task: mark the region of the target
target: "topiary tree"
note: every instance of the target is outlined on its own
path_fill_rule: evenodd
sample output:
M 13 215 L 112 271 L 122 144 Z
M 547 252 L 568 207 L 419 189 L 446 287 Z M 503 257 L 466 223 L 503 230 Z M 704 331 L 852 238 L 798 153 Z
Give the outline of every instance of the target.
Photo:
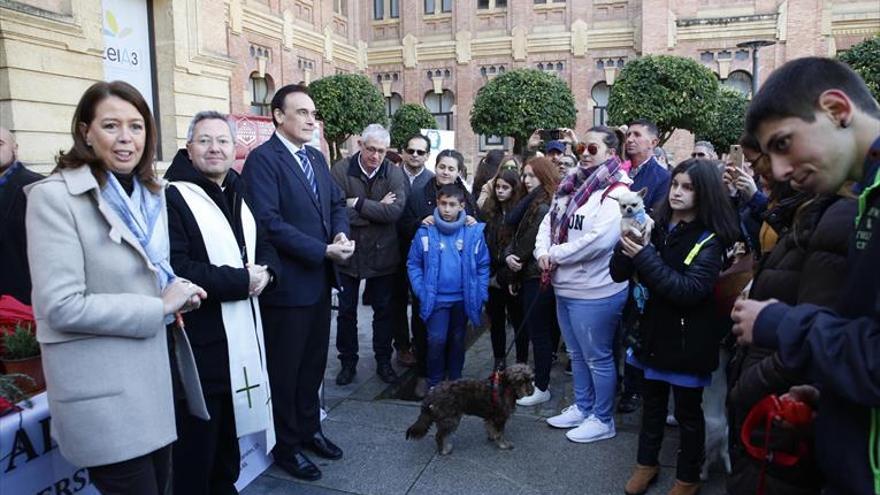
M 879 35 L 852 46 L 849 50 L 842 53 L 838 56 L 839 60 L 847 64 L 861 76 L 867 85 L 875 99 L 880 101 L 880 35 Z
M 421 129 L 437 129 L 436 121 L 432 114 L 422 105 L 408 103 L 400 106 L 392 116 L 390 126 L 391 142 L 393 146 L 400 150 L 407 145 L 406 140 L 410 137 L 420 132 Z
M 514 137 L 514 152 L 520 155 L 529 136 L 538 128 L 550 129 L 564 127 L 572 128 L 575 124 L 576 112 L 573 95 L 563 80 L 551 74 L 533 69 L 519 69 L 509 71 L 488 82 L 477 94 L 470 116 L 470 124 L 476 134 Z
M 324 124 L 324 134 L 330 146 L 331 163 L 336 162 L 340 157 L 339 149 L 342 143 L 352 135 L 360 132 L 368 125 L 373 123 L 386 124 L 385 106 L 383 97 L 379 90 L 364 75 L 343 74 L 325 77 L 310 84 L 309 91 Z
M 705 140 L 711 142 L 715 147 L 719 155 L 729 149 L 730 145 L 737 143 L 743 132 L 745 116 L 749 101 L 738 91 L 721 85 L 718 93 L 718 103 L 711 122 L 707 127 L 696 132 L 697 140 Z
M 659 131 L 660 146 L 666 142 L 677 128 L 695 132 L 708 128 L 715 112 L 719 83 L 713 72 L 692 59 L 674 56 L 661 55 L 642 57 L 627 63 L 618 76 L 612 88 L 608 108 L 610 122 L 620 126 L 638 118 L 645 118 L 655 123 Z

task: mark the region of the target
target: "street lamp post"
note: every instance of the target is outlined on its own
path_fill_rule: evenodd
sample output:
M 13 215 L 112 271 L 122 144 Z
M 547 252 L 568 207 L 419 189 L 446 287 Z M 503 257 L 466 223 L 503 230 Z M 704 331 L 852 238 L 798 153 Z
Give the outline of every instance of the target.
M 766 46 L 774 45 L 777 42 L 770 40 L 754 40 L 739 43 L 736 45 L 738 48 L 749 49 L 751 54 L 753 64 L 752 73 L 752 98 L 757 93 L 759 77 L 759 49 Z

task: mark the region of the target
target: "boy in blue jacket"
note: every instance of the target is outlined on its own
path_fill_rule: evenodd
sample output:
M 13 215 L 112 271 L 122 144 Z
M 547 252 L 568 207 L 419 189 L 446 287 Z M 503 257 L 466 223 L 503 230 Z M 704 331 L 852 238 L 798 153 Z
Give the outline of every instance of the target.
M 453 185 L 444 185 L 437 192 L 437 206 L 433 215 L 433 222 L 421 226 L 414 237 L 408 256 L 407 269 L 413 291 L 420 303 L 420 317 L 426 322 L 428 346 L 427 360 L 428 388 L 432 387 L 445 379 L 454 380 L 461 377 L 464 360 L 466 323 L 469 318 L 474 325 L 480 325 L 482 305 L 488 298 L 490 257 L 483 235 L 484 223 L 466 224 L 465 191 Z

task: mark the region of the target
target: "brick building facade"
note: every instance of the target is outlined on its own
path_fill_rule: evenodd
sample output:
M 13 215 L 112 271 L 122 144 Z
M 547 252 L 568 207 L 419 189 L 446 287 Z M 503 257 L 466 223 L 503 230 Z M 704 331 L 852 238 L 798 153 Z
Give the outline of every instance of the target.
M 287 83 L 308 82 L 336 73 L 364 73 L 384 93 L 390 113 L 401 103 L 421 103 L 433 111 L 441 127 L 456 131 L 456 147 L 464 153 L 471 168 L 488 148 L 510 146 L 504 139 L 474 135 L 468 123 L 475 93 L 495 75 L 514 68 L 527 67 L 553 72 L 567 82 L 576 97 L 578 133 L 603 119 L 608 90 L 621 65 L 643 54 L 671 54 L 694 58 L 712 70 L 727 84 L 748 91 L 752 69 L 751 53 L 736 47 L 738 42 L 760 39 L 776 42 L 760 51 L 760 80 L 787 60 L 808 55 L 832 55 L 880 31 L 880 4 L 872 0 L 190 0 L 116 0 L 147 3 L 151 14 L 152 57 L 163 157 L 166 161 L 185 140 L 186 125 L 194 113 L 205 108 L 235 113 L 267 114 L 273 90 Z M 68 146 L 70 118 L 79 95 L 94 80 L 103 78 L 104 45 L 100 27 L 107 19 L 100 0 L 0 0 L 0 124 L 12 128 L 20 138 L 22 159 L 48 167 L 58 150 Z M 681 132 L 668 145 L 678 156 L 692 144 L 692 136 Z

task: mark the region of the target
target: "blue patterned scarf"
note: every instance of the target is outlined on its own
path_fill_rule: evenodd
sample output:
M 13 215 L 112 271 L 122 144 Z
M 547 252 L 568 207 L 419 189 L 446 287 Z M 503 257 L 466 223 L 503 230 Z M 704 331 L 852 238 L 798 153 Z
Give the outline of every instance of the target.
M 136 176 L 133 181 L 134 188 L 131 197 L 127 194 L 115 176 L 108 172 L 106 183 L 101 191 L 101 195 L 137 239 L 152 264 L 157 270 L 157 275 L 160 292 L 174 279 L 175 275 L 170 264 L 170 245 L 167 224 L 158 222 L 166 206 L 164 192 L 154 194 L 141 184 L 140 180 Z

